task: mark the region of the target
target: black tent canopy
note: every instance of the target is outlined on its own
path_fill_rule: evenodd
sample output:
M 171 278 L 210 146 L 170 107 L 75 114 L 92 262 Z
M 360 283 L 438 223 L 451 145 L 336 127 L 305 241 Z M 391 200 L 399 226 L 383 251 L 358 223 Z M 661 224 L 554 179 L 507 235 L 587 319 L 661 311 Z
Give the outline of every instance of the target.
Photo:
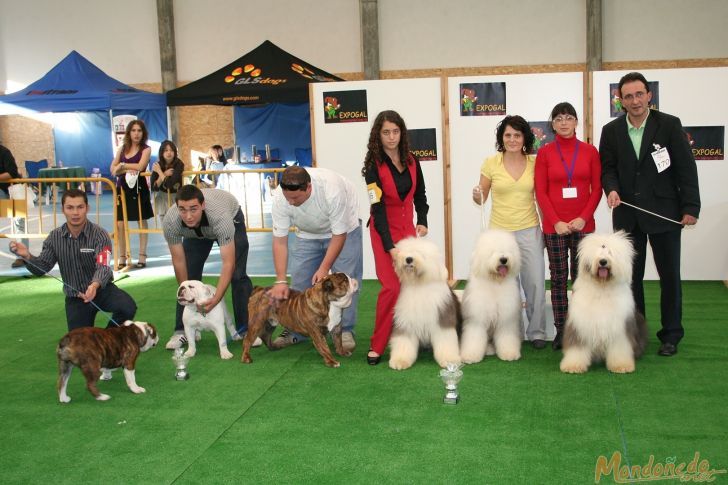
M 343 80 L 305 62 L 267 40 L 259 46 L 228 65 L 204 77 L 179 88 L 167 92 L 168 106 L 199 105 L 257 105 L 271 103 L 299 103 L 308 102 L 308 84 L 314 82 L 342 81 Z

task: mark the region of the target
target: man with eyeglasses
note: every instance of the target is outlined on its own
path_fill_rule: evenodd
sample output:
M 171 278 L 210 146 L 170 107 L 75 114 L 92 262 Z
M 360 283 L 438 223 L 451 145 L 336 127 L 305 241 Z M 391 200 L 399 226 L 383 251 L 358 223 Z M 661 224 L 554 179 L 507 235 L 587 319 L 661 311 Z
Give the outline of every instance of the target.
M 247 273 L 247 261 L 249 246 L 244 217 L 238 201 L 232 194 L 218 189 L 200 189 L 194 185 L 183 185 L 176 194 L 176 204 L 168 210 L 163 221 L 163 232 L 169 248 L 176 277 L 179 284 L 186 280 L 201 280 L 204 266 L 214 242 L 218 244 L 222 261 L 222 267 L 214 296 L 200 311 L 207 314 L 223 299 L 227 289 L 231 284 L 235 323 L 241 338 L 248 326 L 248 302 L 253 285 Z M 177 302 L 175 331 L 165 347 L 171 351 L 187 344 L 182 319 L 184 307 Z M 257 341 L 254 345 L 259 345 L 263 342 Z
M 290 267 L 292 289 L 302 291 L 314 285 L 332 271 L 344 273 L 361 283 L 363 262 L 361 222 L 359 218 L 358 198 L 353 184 L 334 171 L 322 168 L 305 168 L 291 165 L 281 175 L 280 189 L 274 193 L 272 204 L 273 234 L 273 253 L 276 281 L 269 294 L 272 298 L 280 300 L 288 298 L 289 292 L 286 270 Z M 342 314 L 342 344 L 345 351 L 353 351 L 355 347 L 354 331 L 359 293 L 358 289 L 349 307 Z M 281 348 L 300 342 L 303 337 L 285 329 L 273 343 L 275 347 Z M 295 240 L 289 256 L 288 242 L 289 229 L 295 225 Z
M 618 88 L 626 115 L 618 118 L 603 127 L 599 149 L 602 162 L 602 183 L 609 207 L 613 209 L 613 230 L 624 230 L 629 233 L 636 251 L 632 279 L 632 289 L 637 309 L 644 314 L 645 307 L 643 283 L 646 255 L 646 245 L 649 240 L 660 281 L 662 329 L 656 334 L 661 342 L 657 355 L 670 356 L 677 354 L 677 347 L 684 334 L 682 323 L 682 296 L 680 270 L 681 246 L 681 228 L 696 225 L 701 207 L 696 163 L 679 118 L 649 108 L 652 97 L 648 83 L 641 73 L 633 72 L 621 77 Z

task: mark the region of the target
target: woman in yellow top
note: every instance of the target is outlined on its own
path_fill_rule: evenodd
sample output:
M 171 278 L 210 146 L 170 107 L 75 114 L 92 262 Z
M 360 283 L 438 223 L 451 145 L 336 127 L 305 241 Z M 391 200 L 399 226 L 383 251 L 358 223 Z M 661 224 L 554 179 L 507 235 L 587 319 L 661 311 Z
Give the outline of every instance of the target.
M 531 153 L 535 138 L 527 121 L 520 116 L 506 116 L 498 125 L 496 132 L 496 144 L 497 154 L 487 159 L 482 165 L 479 184 L 473 190 L 472 199 L 478 204 L 484 204 L 490 194 L 492 194 L 492 207 L 489 227 L 510 231 L 515 235 L 521 254 L 522 265 L 519 280 L 526 297 L 526 313 L 529 321 L 526 331 L 526 337 L 537 350 L 545 347 L 545 285 L 544 242 L 536 207 L 534 188 L 535 158 Z

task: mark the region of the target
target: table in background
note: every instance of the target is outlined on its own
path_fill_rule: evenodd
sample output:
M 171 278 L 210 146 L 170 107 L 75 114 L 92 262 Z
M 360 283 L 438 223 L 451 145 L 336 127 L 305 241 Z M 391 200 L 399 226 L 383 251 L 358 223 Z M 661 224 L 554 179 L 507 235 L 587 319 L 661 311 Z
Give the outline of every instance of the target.
M 85 169 L 79 165 L 74 167 L 51 167 L 40 169 L 38 173 L 38 178 L 63 178 L 86 177 Z M 70 187 L 71 182 L 61 182 L 59 183 L 47 184 L 45 185 L 53 187 L 53 191 L 55 191 L 59 185 L 65 184 L 66 188 Z M 76 183 L 76 188 L 81 188 L 81 190 L 86 190 L 83 182 Z M 46 203 L 49 203 L 50 192 L 44 189 L 46 197 Z

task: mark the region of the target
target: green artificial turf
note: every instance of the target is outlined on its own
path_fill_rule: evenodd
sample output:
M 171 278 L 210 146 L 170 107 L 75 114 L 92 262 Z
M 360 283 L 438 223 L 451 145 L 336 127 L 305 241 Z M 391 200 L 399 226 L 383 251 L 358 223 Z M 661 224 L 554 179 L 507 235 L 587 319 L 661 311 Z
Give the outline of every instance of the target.
M 494 358 L 464 368 L 459 405 L 443 405 L 444 389 L 431 354 L 425 351 L 411 370 L 390 371 L 385 361 L 373 368 L 365 361 L 379 283 L 365 281 L 360 302 L 357 351 L 337 369 L 329 369 L 309 342 L 271 353 L 263 347 L 252 350 L 253 365 L 240 364 L 240 345 L 232 343 L 233 361 L 220 360 L 212 333 L 205 333 L 190 367 L 191 380 L 175 382 L 171 353 L 162 347 L 173 330 L 176 283 L 173 278 L 144 278 L 133 276 L 118 283 L 139 303 L 138 318 L 157 325 L 161 345 L 139 356 L 136 381 L 148 392 L 135 396 L 127 388 L 120 370 L 111 381 L 98 384 L 113 399 L 99 403 L 87 392 L 80 371 L 73 371 L 68 390 L 73 402 L 64 405 L 57 401 L 55 347 L 66 328 L 60 283 L 50 278 L 0 278 L 3 343 L 0 347 L 0 483 L 198 484 L 203 483 L 394 483 L 593 484 L 598 456 L 610 458 L 615 451 L 622 453 L 622 464 L 646 466 L 652 454 L 654 463 L 689 463 L 697 451 L 713 470 L 728 470 L 728 387 L 726 383 L 728 290 L 719 282 L 688 282 L 684 284 L 684 320 L 686 336 L 674 358 L 657 357 L 655 331 L 658 325 L 658 284 L 647 283 L 648 319 L 651 323 L 651 343 L 633 375 L 611 375 L 601 364 L 580 377 L 558 372 L 560 353 L 523 346 L 523 358 L 517 362 L 501 362 Z M 713 475 L 717 483 L 728 482 L 728 473 Z M 600 483 L 614 483 L 612 475 L 600 477 Z M 256 279 L 258 285 L 272 280 Z

